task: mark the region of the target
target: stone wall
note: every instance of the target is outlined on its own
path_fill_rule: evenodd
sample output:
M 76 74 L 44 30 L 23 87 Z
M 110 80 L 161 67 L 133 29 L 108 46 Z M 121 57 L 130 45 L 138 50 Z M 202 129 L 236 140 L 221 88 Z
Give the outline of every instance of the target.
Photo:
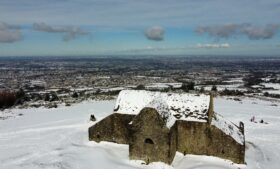
M 165 125 L 164 121 L 154 108 L 145 108 L 141 110 L 138 116 L 136 116 L 132 123 L 131 128 L 131 139 L 129 145 L 129 153 L 130 159 L 135 160 L 144 160 L 147 164 L 151 162 L 161 161 L 169 164 L 172 163 L 176 150 L 174 147 L 173 150 L 175 152 L 170 152 L 170 136 L 169 129 Z
M 194 122 L 188 121 L 190 122 L 182 121 L 181 120 L 176 122 L 177 132 L 177 141 L 178 139 L 177 146 L 177 150 L 185 155 L 186 154 L 193 154 L 200 155 L 207 154 L 208 140 L 209 139 L 207 134 L 206 134 L 208 127 L 208 123 Z
M 244 158 L 245 160 L 245 143 L 242 145 L 236 142 L 231 136 L 227 135 L 218 128 L 214 126 L 211 126 L 211 128 L 209 131 L 209 140 L 208 155 L 211 155 L 219 157 L 226 159 L 228 159 L 236 163 L 243 164 L 245 163 Z
M 169 147 L 170 145 L 169 150 L 170 148 L 169 154 L 170 160 L 174 160 L 173 159 L 176 153 L 177 149 L 178 140 L 177 139 L 177 128 L 174 124 L 170 129 L 169 136 L 170 143 Z M 172 161 L 169 162 L 172 163 Z
M 89 140 L 93 140 L 97 142 L 103 141 L 116 142 L 114 143 L 124 144 L 128 144 L 129 136 L 129 130 L 128 123 L 131 122 L 135 115 L 123 114 L 113 113 L 102 120 L 96 123 L 96 124 L 89 128 L 88 133 L 89 131 Z
M 196 122 L 177 120 L 170 130 L 166 127 L 165 122 L 155 109 L 151 108 L 145 108 L 136 116 L 134 115 L 114 113 L 93 125 L 88 131 L 89 133 L 89 140 L 93 140 L 97 142 L 106 141 L 124 144 L 129 144 L 129 153 L 130 159 L 137 160 L 142 160 L 148 163 L 157 161 L 161 161 L 166 163 L 171 164 L 175 155 L 176 151 L 178 151 L 184 154 L 207 155 L 215 156 L 230 160 L 236 163 L 244 163 L 245 150 L 245 146 L 238 143 L 230 136 L 225 134 L 225 133 L 216 127 L 208 123 Z M 241 124 L 241 129 L 245 126 Z
M 191 122 L 182 121 L 178 121 L 175 123 L 178 132 L 177 135 L 177 151 L 178 151 L 184 154 L 207 155 L 215 156 L 230 160 L 236 163 L 244 163 L 245 150 L 245 146 L 238 143 L 230 136 L 225 134 L 225 133 L 216 127 L 208 124 L 209 123 Z

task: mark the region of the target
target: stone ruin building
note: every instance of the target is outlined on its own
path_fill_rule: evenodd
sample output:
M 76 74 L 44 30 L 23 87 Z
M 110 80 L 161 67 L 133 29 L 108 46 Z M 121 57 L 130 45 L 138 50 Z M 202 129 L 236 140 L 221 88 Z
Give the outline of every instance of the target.
M 220 115 L 214 111 L 213 102 L 213 97 L 210 95 L 167 93 L 155 92 L 140 90 L 122 90 L 116 101 L 114 112 L 110 115 L 98 122 L 89 128 L 89 140 L 98 142 L 103 141 L 107 141 L 116 143 L 129 145 L 129 157 L 133 160 L 144 160 L 147 164 L 151 162 L 160 161 L 171 164 L 175 155 L 176 151 L 180 152 L 184 154 L 205 155 L 214 156 L 230 160 L 236 163 L 244 164 L 245 147 L 244 126 L 242 122 L 238 126 L 226 120 Z

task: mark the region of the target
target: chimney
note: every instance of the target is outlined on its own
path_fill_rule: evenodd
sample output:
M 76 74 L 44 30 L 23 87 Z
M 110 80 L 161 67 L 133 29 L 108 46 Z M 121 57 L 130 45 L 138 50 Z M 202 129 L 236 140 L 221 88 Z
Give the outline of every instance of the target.
M 212 91 L 210 94 L 210 99 L 208 113 L 208 122 L 210 125 L 213 117 L 214 112 L 214 108 L 213 97 L 214 97 Z
M 239 126 L 239 128 L 243 135 L 244 135 L 244 123 L 240 121 Z

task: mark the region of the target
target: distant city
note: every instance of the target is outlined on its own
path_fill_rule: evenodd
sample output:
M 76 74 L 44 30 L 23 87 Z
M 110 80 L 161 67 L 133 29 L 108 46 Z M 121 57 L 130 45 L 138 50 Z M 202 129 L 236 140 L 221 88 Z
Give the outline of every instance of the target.
M 12 92 L 16 93 L 21 91 L 23 95 L 18 104 L 24 107 L 28 106 L 41 107 L 39 106 L 55 107 L 59 104 L 64 104 L 69 105 L 73 103 L 88 99 L 111 99 L 124 89 L 142 89 L 169 92 L 167 91 L 205 93 L 211 91 L 219 95 L 231 95 L 233 96 L 244 95 L 252 97 L 261 97 L 269 99 L 280 98 L 280 57 L 247 57 L 225 56 L 155 56 L 111 57 L 106 57 L 0 57 L 0 91 Z

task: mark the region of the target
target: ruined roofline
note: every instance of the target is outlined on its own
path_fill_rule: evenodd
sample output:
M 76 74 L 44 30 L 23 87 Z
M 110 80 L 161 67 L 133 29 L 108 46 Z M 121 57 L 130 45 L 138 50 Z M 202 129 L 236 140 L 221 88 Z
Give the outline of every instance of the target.
M 229 120 L 225 118 L 221 115 L 215 112 L 210 125 L 219 128 L 222 132 L 231 137 L 238 143 L 241 145 L 245 145 L 244 125 L 241 121 L 240 126 L 237 125 Z
M 155 108 L 159 113 L 162 117 L 167 118 L 167 127 L 171 128 L 176 120 L 196 121 L 203 122 L 207 122 L 210 96 L 203 94 L 178 93 L 170 93 L 156 92 L 141 90 L 124 90 L 120 92 L 120 93 L 116 101 L 116 104 L 114 110 L 115 113 L 133 114 L 137 115 L 144 107 L 148 107 Z
M 209 96 L 208 109 L 206 113 L 207 116 L 205 120 L 203 119 L 198 119 L 202 117 L 197 117 L 193 118 L 191 117 L 187 118 L 177 118 L 177 114 L 180 117 L 182 113 L 178 113 L 170 112 L 173 110 L 167 109 L 164 110 L 168 112 L 162 113 L 161 110 L 163 109 L 159 109 L 149 105 L 149 104 L 145 105 L 139 112 L 136 111 L 132 113 L 126 112 L 125 113 L 120 111 L 121 107 L 122 106 L 117 105 L 117 111 L 115 111 L 115 113 L 124 114 L 133 114 L 137 116 L 143 108 L 147 107 L 154 108 L 155 108 L 160 115 L 166 120 L 166 125 L 169 129 L 173 127 L 176 122 L 176 121 L 195 122 L 206 123 L 210 126 L 213 125 L 221 129 L 225 134 L 229 135 L 235 139 L 235 140 L 241 144 L 245 144 L 243 143 L 244 137 L 244 133 L 242 129 L 242 127 L 240 127 L 233 123 L 228 120 L 224 119 L 221 115 L 217 114 L 214 110 L 214 96 L 211 92 Z M 161 98 L 158 100 L 152 100 L 162 102 Z M 129 106 L 133 106 L 133 103 L 132 105 L 128 104 Z M 165 102 L 164 102 L 162 103 L 169 104 Z M 154 93 L 152 92 L 147 92 L 150 93 Z M 169 115 L 169 117 L 167 116 L 165 115 Z M 166 93 L 162 93 L 165 94 L 166 96 Z

